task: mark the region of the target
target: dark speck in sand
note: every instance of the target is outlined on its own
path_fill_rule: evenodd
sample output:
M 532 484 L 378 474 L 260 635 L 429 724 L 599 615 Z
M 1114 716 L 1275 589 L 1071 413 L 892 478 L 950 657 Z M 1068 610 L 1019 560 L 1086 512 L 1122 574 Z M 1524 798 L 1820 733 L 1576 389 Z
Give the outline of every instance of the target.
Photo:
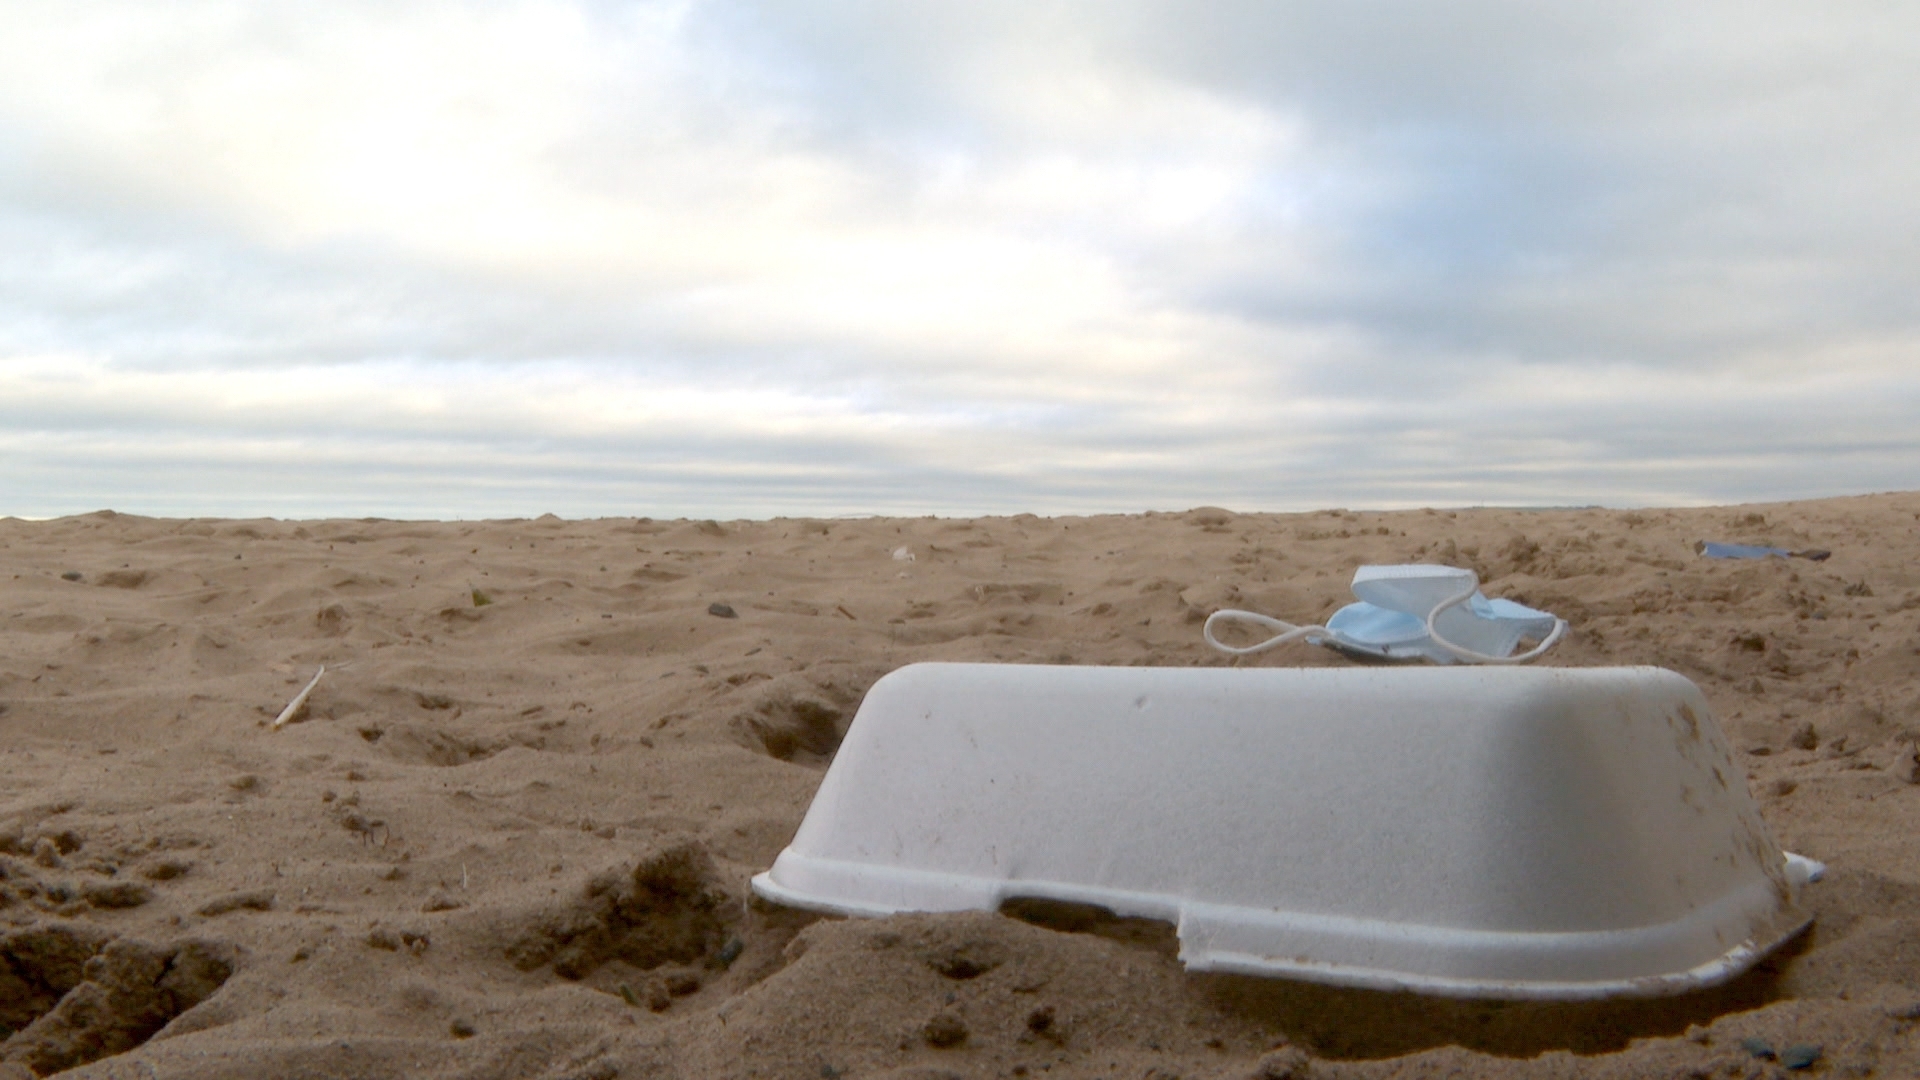
M 938 1049 L 949 1049 L 958 1046 L 966 1040 L 968 1033 L 966 1025 L 955 1014 L 943 1012 L 937 1015 L 924 1026 L 922 1034 L 927 1044 Z
M 722 603 L 716 602 L 709 605 L 707 610 L 709 614 L 717 617 L 730 619 L 738 617 L 736 611 L 729 605 Z

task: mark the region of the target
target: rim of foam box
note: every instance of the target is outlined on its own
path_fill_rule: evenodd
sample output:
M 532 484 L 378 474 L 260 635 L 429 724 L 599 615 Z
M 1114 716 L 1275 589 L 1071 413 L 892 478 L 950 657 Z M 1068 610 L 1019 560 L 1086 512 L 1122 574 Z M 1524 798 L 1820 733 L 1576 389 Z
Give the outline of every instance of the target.
M 1733 979 L 1809 923 L 1797 894 L 1819 865 L 1779 850 L 1699 689 L 1681 675 L 1658 668 L 1172 669 L 938 663 L 902 667 L 871 687 L 790 846 L 751 885 L 765 899 L 848 916 L 993 909 L 1014 898 L 1052 899 L 1173 922 L 1187 968 L 1459 996 L 1529 999 L 1584 999 L 1681 993 Z

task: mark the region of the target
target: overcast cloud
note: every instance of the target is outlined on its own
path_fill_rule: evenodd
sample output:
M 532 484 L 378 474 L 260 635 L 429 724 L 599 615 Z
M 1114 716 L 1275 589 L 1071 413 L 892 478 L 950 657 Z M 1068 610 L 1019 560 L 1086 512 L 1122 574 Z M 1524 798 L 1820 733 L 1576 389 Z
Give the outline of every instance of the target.
M 1075 512 L 1182 508 L 1732 502 L 1920 488 L 1920 10 L 1885 4 L 1180 3 L 608 2 L 7 2 L 0 42 L 0 513 L 457 516 Z

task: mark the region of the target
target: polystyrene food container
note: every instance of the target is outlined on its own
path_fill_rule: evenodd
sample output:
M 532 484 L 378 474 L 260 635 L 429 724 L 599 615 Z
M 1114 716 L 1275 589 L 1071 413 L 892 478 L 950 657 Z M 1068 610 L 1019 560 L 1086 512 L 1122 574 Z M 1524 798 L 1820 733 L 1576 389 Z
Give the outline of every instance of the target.
M 1732 979 L 1808 924 L 1797 895 L 1818 865 L 1783 853 L 1767 829 L 1701 692 L 1681 675 L 1655 668 L 1194 669 L 915 664 L 891 673 L 871 687 L 794 840 L 752 887 L 773 902 L 848 915 L 995 909 L 1012 898 L 1046 898 L 1174 923 L 1186 967 L 1464 997 L 1580 999 L 1684 992 Z

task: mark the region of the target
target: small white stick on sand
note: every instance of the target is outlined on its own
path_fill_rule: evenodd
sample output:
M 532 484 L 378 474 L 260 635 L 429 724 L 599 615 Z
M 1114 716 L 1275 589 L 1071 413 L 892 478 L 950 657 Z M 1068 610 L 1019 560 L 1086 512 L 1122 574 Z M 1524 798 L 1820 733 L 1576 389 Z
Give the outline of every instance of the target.
M 288 704 L 271 724 L 271 729 L 277 730 L 290 721 L 293 716 L 302 708 L 326 671 L 326 667 L 322 665 L 314 677 Z

